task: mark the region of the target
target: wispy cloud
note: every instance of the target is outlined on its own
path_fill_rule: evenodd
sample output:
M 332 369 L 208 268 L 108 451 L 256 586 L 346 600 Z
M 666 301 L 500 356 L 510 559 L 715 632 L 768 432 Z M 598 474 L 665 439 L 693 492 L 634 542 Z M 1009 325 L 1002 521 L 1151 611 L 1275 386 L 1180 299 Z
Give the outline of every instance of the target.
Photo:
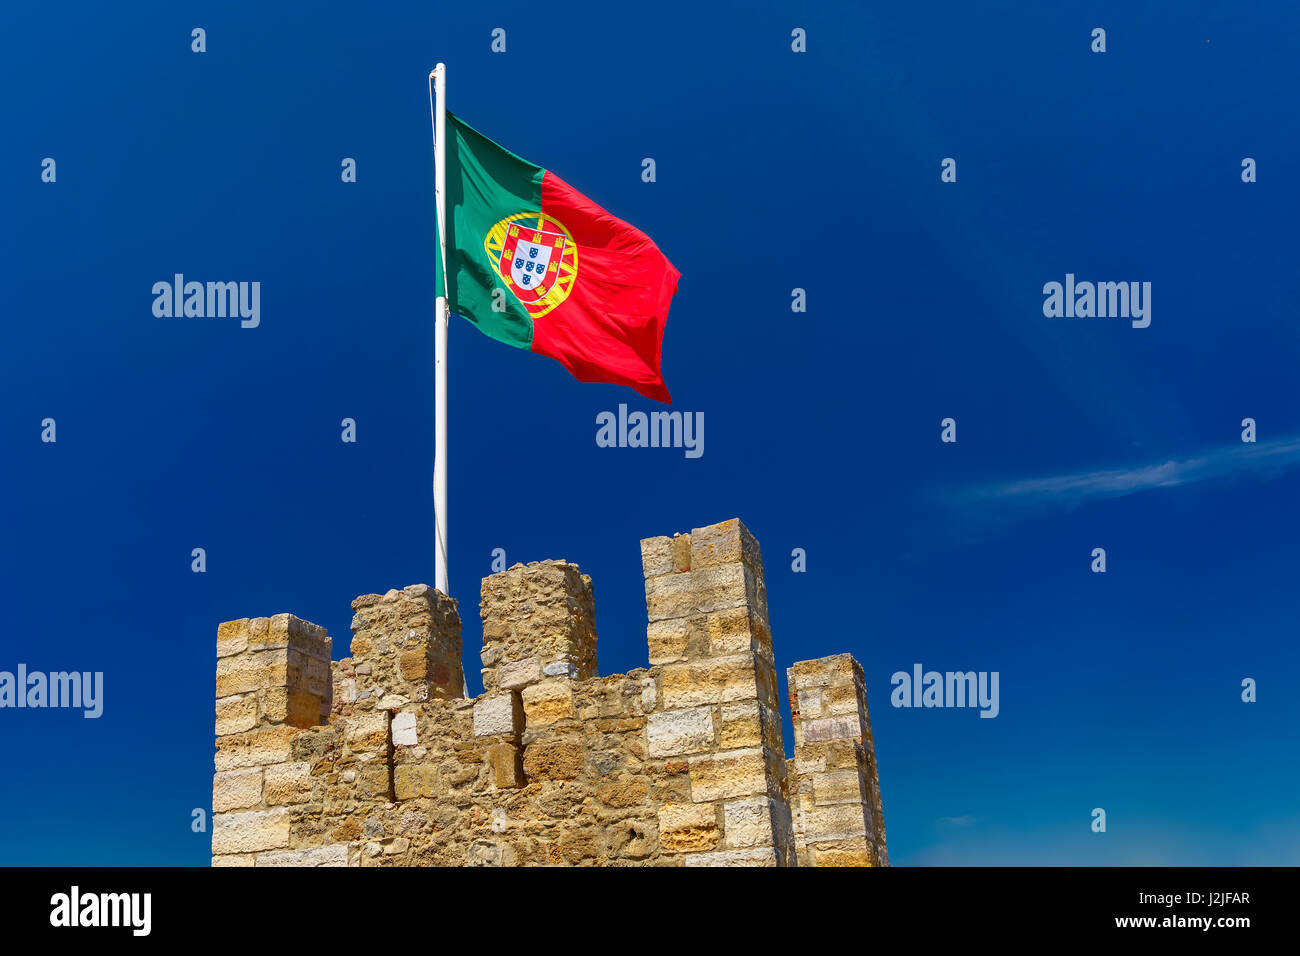
M 963 815 L 961 816 L 949 816 L 940 818 L 935 822 L 936 829 L 963 828 L 972 826 L 975 821 L 971 815 Z
M 1300 465 L 1300 436 L 1267 442 L 1239 443 L 1212 449 L 1194 457 L 1124 468 L 1100 470 L 989 484 L 962 489 L 951 496 L 952 503 L 965 506 L 981 503 L 1000 503 L 1030 509 L 1052 506 L 1072 507 L 1091 500 L 1113 498 L 1153 489 L 1174 487 L 1241 474 L 1250 474 L 1263 479 L 1272 478 Z

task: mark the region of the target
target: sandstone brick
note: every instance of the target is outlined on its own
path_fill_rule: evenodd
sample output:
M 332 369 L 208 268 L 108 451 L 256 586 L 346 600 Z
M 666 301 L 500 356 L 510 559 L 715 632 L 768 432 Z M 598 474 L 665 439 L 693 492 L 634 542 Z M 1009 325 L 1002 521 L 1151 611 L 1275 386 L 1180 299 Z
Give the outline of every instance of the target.
M 760 624 L 752 620 L 752 610 L 747 605 L 711 612 L 706 617 L 711 656 L 724 656 L 752 652 L 756 652 L 770 661 L 771 653 L 770 637 Z
M 219 771 L 244 768 L 285 762 L 289 757 L 291 741 L 301 731 L 293 727 L 276 726 L 223 736 L 216 741 L 215 769 Z
M 607 807 L 622 809 L 641 805 L 645 800 L 649 792 L 649 785 L 647 780 L 643 778 L 617 779 L 599 786 L 596 793 L 597 799 Z
M 713 749 L 715 742 L 715 734 L 712 708 L 708 706 L 655 713 L 648 716 L 646 726 L 649 756 L 662 757 L 697 753 Z
M 578 776 L 582 766 L 583 754 L 581 745 L 575 742 L 561 743 L 533 743 L 524 750 L 524 773 L 529 780 L 558 779 L 573 779 Z
M 678 853 L 711 850 L 719 845 L 721 836 L 717 823 L 717 810 L 713 804 L 670 804 L 661 807 L 657 814 L 660 843 L 666 853 Z
M 311 783 L 311 766 L 308 762 L 273 765 L 265 768 L 264 786 L 265 800 L 268 805 L 296 804 L 305 802 L 310 797 Z
M 440 792 L 438 768 L 427 765 L 416 764 L 412 765 L 399 765 L 393 769 L 394 794 L 397 800 L 408 800 L 418 798 L 431 798 L 437 796 Z
M 825 709 L 825 692 L 823 688 L 817 687 L 810 687 L 802 689 L 796 689 L 791 685 L 792 708 L 798 715 L 801 720 L 811 721 L 828 715 Z
M 255 866 L 260 867 L 343 867 L 349 865 L 349 854 L 347 845 L 335 845 L 293 850 L 279 850 L 262 853 L 257 856 Z
M 777 855 L 771 847 L 761 849 L 733 850 L 686 854 L 683 858 L 685 866 L 702 867 L 776 867 L 778 863 Z
M 264 636 L 256 637 L 250 636 L 250 647 L 257 647 L 263 639 L 268 646 L 290 646 L 308 656 L 328 660 L 331 652 L 331 642 L 324 628 L 286 613 L 271 616 Z
M 494 696 L 482 698 L 473 705 L 473 732 L 475 736 L 490 736 L 520 733 L 524 726 L 524 714 L 519 694 L 514 692 L 509 692 Z
M 739 519 L 732 519 L 720 523 L 691 530 L 691 567 L 697 569 L 718 565 L 744 563 L 758 570 L 762 567 L 760 549 L 757 541 Z
M 223 623 L 218 626 L 217 647 L 217 657 L 222 658 L 241 653 L 248 648 L 248 619 L 242 619 Z
M 831 674 L 824 658 L 819 660 L 795 662 L 788 670 L 789 681 L 791 685 L 800 689 L 807 687 L 825 687 L 831 684 Z
M 262 799 L 262 770 L 255 768 L 241 770 L 223 771 L 214 774 L 213 787 L 213 808 L 214 813 L 243 809 L 257 805 Z
M 814 846 L 811 850 L 810 864 L 819 867 L 868 867 L 877 865 L 871 847 L 864 841 L 846 841 Z
M 411 710 L 393 715 L 390 729 L 392 742 L 395 747 L 402 746 L 415 746 L 419 744 L 416 713 Z
M 805 742 L 817 742 L 838 739 L 858 739 L 862 733 L 861 723 L 855 715 L 849 716 L 831 717 L 802 721 L 802 735 Z
M 838 770 L 813 774 L 813 796 L 817 806 L 827 806 L 841 804 L 862 804 L 864 800 L 860 773 L 855 770 Z
M 647 640 L 649 648 L 649 661 L 652 665 L 688 660 L 689 629 L 687 617 L 650 622 L 647 629 Z
M 644 577 L 648 578 L 672 572 L 674 568 L 672 542 L 672 538 L 664 536 L 641 539 L 640 545 Z
M 538 681 L 541 676 L 541 668 L 540 661 L 535 657 L 530 657 L 520 661 L 504 663 L 498 671 L 498 680 L 501 690 L 518 690 Z
M 770 790 L 767 761 L 762 749 L 754 748 L 745 750 L 691 757 L 689 761 L 692 800 L 696 802 L 714 801 L 766 793 Z
M 765 796 L 730 801 L 723 805 L 723 830 L 725 845 L 729 848 L 740 849 L 774 845 L 773 814 L 777 812 L 774 801 Z
M 402 653 L 398 659 L 398 665 L 402 677 L 409 681 L 423 680 L 428 676 L 429 662 L 426 651 L 420 647 Z
M 216 813 L 213 817 L 212 847 L 214 855 L 219 854 L 246 853 L 289 847 L 290 834 L 290 812 L 286 807 L 271 810 L 230 813 Z
M 347 719 L 346 738 L 347 744 L 353 751 L 371 753 L 386 751 L 389 740 L 389 713 L 381 711 L 377 711 L 354 715 Z
M 221 698 L 216 701 L 216 715 L 215 728 L 218 736 L 252 730 L 258 723 L 258 703 L 255 694 L 246 694 Z
M 720 706 L 720 730 L 718 744 L 720 750 L 759 747 L 765 744 L 762 714 L 763 706 L 756 701 L 745 701 L 738 703 L 725 704 Z
M 857 685 L 852 683 L 829 686 L 824 693 L 824 707 L 826 716 L 857 716 L 860 708 L 859 689 Z
M 572 691 L 570 684 L 566 681 L 558 680 L 548 680 L 525 688 L 521 694 L 526 723 L 530 727 L 547 724 L 573 716 Z
M 754 658 L 746 653 L 728 657 L 664 665 L 662 682 L 663 706 L 671 709 L 759 698 L 759 687 Z
M 304 692 L 290 692 L 281 687 L 273 687 L 261 692 L 259 696 L 261 718 L 265 721 L 276 723 L 285 723 L 302 728 L 308 728 L 319 723 L 321 711 L 321 700 L 320 696 Z
M 868 831 L 864 810 L 861 804 L 848 804 L 809 808 L 802 811 L 802 837 L 809 843 L 831 840 L 841 840 L 866 835 Z
M 524 776 L 520 750 L 515 744 L 503 743 L 494 745 L 488 748 L 488 760 L 492 768 L 494 785 L 499 788 L 517 788 L 524 785 Z
M 262 690 L 269 687 L 286 686 L 289 653 L 287 648 L 255 651 L 218 659 L 216 674 L 216 696 L 220 698 Z
M 672 568 L 673 572 L 684 572 L 692 570 L 692 540 L 690 534 L 680 534 L 674 536 L 671 540 Z
M 659 576 L 645 579 L 645 588 L 648 618 L 650 623 L 679 618 L 686 618 L 698 613 L 695 589 L 691 572 L 681 573 L 670 572 Z
M 756 583 L 746 567 L 738 564 L 724 564 L 691 571 L 692 583 L 695 593 L 695 609 L 697 613 L 717 612 L 740 607 L 761 607 Z

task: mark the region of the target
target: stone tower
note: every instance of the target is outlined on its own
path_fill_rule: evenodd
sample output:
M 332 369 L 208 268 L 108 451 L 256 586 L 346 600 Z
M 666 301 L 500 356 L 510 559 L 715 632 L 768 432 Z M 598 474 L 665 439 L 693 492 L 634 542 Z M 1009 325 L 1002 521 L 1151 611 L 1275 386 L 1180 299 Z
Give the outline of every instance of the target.
M 786 760 L 761 551 L 739 519 L 641 542 L 648 617 L 649 667 L 621 675 L 598 676 L 592 580 L 563 560 L 519 565 L 483 579 L 481 594 L 483 695 L 467 699 L 461 677 L 461 620 L 456 601 L 422 584 L 354 600 L 350 657 L 331 663 L 331 641 L 322 628 L 287 614 L 228 622 L 218 627 L 216 729 L 212 851 L 214 866 L 627 865 L 888 865 L 884 825 L 862 668 L 847 654 L 795 664 L 787 673 L 795 736 L 794 758 Z

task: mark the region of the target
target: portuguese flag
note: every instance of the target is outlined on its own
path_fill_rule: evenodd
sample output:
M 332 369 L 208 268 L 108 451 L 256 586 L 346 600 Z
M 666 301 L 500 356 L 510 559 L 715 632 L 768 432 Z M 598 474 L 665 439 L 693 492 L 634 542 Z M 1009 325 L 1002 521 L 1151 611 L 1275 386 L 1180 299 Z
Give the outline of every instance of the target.
M 579 381 L 626 384 L 647 397 L 667 403 L 671 400 L 660 369 L 662 337 L 671 300 L 680 274 L 646 234 L 609 213 L 549 171 L 521 159 L 446 112 L 446 276 L 439 275 L 438 294 L 445 292 L 450 308 L 494 339 L 556 359 Z

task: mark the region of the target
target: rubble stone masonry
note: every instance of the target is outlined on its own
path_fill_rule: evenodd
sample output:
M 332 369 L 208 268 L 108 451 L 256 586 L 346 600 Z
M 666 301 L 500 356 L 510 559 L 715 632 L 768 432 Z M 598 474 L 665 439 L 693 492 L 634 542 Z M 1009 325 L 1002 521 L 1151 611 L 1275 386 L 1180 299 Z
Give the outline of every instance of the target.
M 786 760 L 761 555 L 756 539 L 735 519 L 684 534 L 642 540 L 650 666 L 624 675 L 598 676 L 592 580 L 563 560 L 518 565 L 482 580 L 482 696 L 465 698 L 460 619 L 456 601 L 422 584 L 355 599 L 350 657 L 331 664 L 331 640 L 322 628 L 287 614 L 227 622 L 218 626 L 212 852 L 213 866 L 499 866 L 544 865 L 766 866 L 888 865 L 884 824 L 862 669 L 849 654 L 795 664 L 787 673 L 795 734 L 794 759 Z

